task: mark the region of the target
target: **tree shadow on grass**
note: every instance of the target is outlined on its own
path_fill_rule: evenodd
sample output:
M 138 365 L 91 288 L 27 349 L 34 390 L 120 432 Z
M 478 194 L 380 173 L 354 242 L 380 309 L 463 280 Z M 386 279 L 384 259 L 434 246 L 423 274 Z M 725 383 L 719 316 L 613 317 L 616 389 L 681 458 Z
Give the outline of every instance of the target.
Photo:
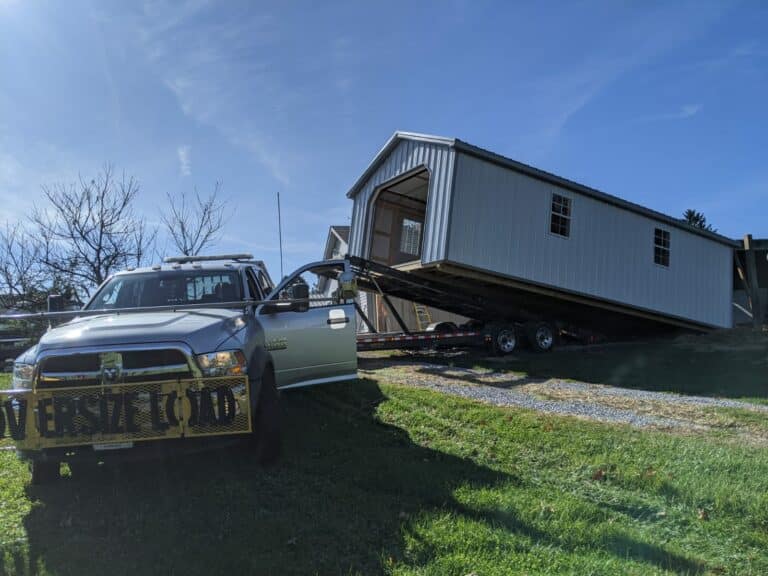
M 455 510 L 488 522 L 500 522 L 498 512 L 464 510 L 453 494 L 459 486 L 522 486 L 519 478 L 480 466 L 472 461 L 414 444 L 406 431 L 376 419 L 375 410 L 384 397 L 376 382 L 364 380 L 355 383 L 283 395 L 284 456 L 278 467 L 261 469 L 245 446 L 189 455 L 161 463 L 145 461 L 119 468 L 120 473 L 92 479 L 65 478 L 53 486 L 28 488 L 28 495 L 37 502 L 24 521 L 29 543 L 23 557 L 13 558 L 7 566 L 8 573 L 97 574 L 264 574 L 381 574 L 390 562 L 409 562 L 402 533 L 409 517 L 429 510 Z M 556 539 L 524 523 L 501 518 L 509 530 L 554 543 Z M 625 556 L 645 544 L 634 542 L 617 543 L 615 554 Z M 669 559 L 664 551 L 648 545 L 649 550 L 637 550 L 641 557 Z

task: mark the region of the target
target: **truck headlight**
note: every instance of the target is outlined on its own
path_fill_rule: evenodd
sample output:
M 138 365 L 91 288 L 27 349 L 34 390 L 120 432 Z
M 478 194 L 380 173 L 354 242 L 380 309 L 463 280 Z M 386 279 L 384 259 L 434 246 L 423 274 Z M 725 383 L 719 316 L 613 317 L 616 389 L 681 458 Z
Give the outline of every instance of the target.
M 31 388 L 34 375 L 34 365 L 32 364 L 20 363 L 16 362 L 13 367 L 12 386 L 13 390 L 26 389 Z
M 196 357 L 199 366 L 205 376 L 230 376 L 246 374 L 246 360 L 242 351 L 238 350 L 232 350 L 230 351 L 221 351 L 198 355 Z

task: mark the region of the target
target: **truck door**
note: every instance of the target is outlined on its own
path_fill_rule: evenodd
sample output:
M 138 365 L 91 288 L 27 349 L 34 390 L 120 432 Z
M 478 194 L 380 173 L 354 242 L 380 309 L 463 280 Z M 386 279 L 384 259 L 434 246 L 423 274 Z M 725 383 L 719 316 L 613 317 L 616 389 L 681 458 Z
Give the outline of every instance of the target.
M 281 282 L 268 298 L 270 302 L 259 307 L 257 314 L 265 333 L 265 345 L 273 360 L 278 389 L 312 385 L 356 378 L 357 361 L 354 301 L 341 299 L 337 277 L 345 270 L 346 262 L 310 264 L 298 270 Z M 306 293 L 308 287 L 309 302 L 298 308 L 290 302 L 297 293 Z M 306 288 L 294 288 L 302 285 Z

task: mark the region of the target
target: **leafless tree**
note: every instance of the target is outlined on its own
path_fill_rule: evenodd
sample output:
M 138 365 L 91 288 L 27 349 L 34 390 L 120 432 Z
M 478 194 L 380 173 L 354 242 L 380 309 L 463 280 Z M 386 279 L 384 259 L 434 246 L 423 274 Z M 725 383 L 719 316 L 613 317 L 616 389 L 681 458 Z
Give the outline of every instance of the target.
M 46 299 L 52 284 L 50 276 L 41 264 L 41 246 L 34 238 L 32 234 L 19 223 L 14 224 L 6 223 L 5 227 L 0 232 L 0 306 L 5 309 L 38 310 L 44 308 Z
M 226 222 L 226 201 L 220 198 L 221 183 L 216 182 L 213 192 L 203 199 L 195 189 L 193 195 L 183 192 L 177 195 L 167 193 L 168 209 L 162 213 L 161 218 L 172 241 L 179 253 L 188 256 L 195 256 L 216 242 Z
M 48 205 L 35 207 L 31 220 L 36 230 L 40 261 L 52 277 L 66 279 L 84 297 L 114 272 L 123 268 L 141 264 L 150 254 L 156 235 L 135 212 L 134 204 L 140 187 L 134 177 L 115 176 L 113 168 L 107 164 L 96 177 L 89 181 L 81 177 L 77 183 L 68 185 L 60 183 L 42 188 Z

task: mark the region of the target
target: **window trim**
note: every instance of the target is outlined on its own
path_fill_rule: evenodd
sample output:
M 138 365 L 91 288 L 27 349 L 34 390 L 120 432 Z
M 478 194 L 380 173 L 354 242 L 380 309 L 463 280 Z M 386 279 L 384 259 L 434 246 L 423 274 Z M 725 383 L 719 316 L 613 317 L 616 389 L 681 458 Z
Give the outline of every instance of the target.
M 548 215 L 546 225 L 547 234 L 552 237 L 567 240 L 572 238 L 572 231 L 574 197 L 561 191 L 552 191 L 550 195 L 547 214 Z M 567 220 L 567 235 L 563 235 L 556 232 L 552 231 L 553 216 L 558 216 Z M 559 214 L 554 211 L 555 196 L 568 200 L 568 215 Z
M 671 232 L 667 229 L 661 228 L 657 226 L 654 226 L 652 252 L 653 262 L 655 266 L 668 270 L 671 268 Z M 667 256 L 665 264 L 656 260 L 656 252 L 657 248 L 663 252 L 665 251 Z M 657 244 L 657 232 L 661 232 L 662 244 Z M 664 239 L 666 239 L 666 246 L 663 245 Z
M 252 292 L 252 288 L 251 283 L 253 282 L 255 289 L 256 287 L 257 293 L 255 294 L 251 294 L 251 297 L 256 300 L 263 300 L 265 297 L 264 291 L 259 284 L 257 274 L 253 267 L 248 267 L 245 271 L 246 281 L 246 285 L 249 293 Z
M 403 216 L 400 222 L 399 241 L 398 251 L 402 254 L 413 257 L 413 260 L 417 260 L 421 259 L 422 253 L 422 248 L 425 222 L 414 219 L 407 216 Z M 406 221 L 414 224 L 418 226 L 418 233 L 415 246 L 417 253 L 408 252 L 402 249 L 404 248 L 403 244 L 405 239 Z

